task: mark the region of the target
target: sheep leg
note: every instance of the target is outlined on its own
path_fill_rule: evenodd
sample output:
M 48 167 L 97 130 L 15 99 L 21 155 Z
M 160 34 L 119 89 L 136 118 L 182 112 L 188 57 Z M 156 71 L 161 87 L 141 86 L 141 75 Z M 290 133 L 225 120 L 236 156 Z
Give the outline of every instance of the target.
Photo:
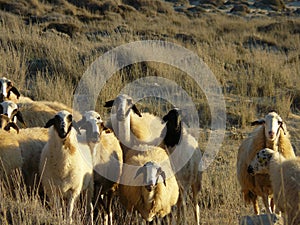
M 111 191 L 109 191 L 107 197 L 108 202 L 107 207 L 107 213 L 109 216 L 109 224 L 112 225 L 113 225 L 112 209 L 112 203 L 114 195 L 115 194 Z
M 183 190 L 181 189 L 183 188 L 180 188 L 179 193 L 179 197 L 177 205 L 178 209 L 177 210 L 177 224 L 186 224 L 186 196 Z
M 260 211 L 259 213 L 259 208 L 258 204 L 257 195 L 256 195 L 251 192 L 249 193 L 248 193 L 251 200 L 253 204 L 254 212 L 256 215 L 259 215 Z
M 68 207 L 68 212 L 67 210 L 68 216 L 69 217 L 67 217 L 70 224 L 72 224 L 72 214 L 74 206 L 75 199 L 73 196 L 69 198 Z
M 196 222 L 197 225 L 200 225 L 200 208 L 198 202 L 198 194 L 200 191 L 201 187 L 201 183 L 199 184 L 194 184 L 192 185 L 193 197 L 194 210 Z
M 271 214 L 271 210 L 272 211 L 270 207 L 269 200 L 270 199 L 268 194 L 263 194 L 262 198 L 263 200 L 263 202 L 265 206 L 266 210 L 268 214 Z

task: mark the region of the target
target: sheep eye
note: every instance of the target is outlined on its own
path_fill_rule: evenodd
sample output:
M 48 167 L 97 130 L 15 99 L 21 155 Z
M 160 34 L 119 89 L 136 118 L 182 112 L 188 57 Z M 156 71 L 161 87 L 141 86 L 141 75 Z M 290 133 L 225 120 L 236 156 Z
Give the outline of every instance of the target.
M 67 117 L 68 122 L 71 122 L 72 120 L 72 115 L 70 113 Z
M 96 118 L 98 119 L 96 120 L 101 120 L 100 116 Z

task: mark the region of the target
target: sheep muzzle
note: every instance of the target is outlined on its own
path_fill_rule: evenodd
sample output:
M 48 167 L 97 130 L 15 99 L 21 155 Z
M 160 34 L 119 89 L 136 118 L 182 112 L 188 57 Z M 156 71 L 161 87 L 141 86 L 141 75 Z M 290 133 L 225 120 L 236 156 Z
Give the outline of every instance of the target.
M 249 174 L 254 176 L 254 170 L 253 166 L 249 165 L 247 169 L 247 171 Z

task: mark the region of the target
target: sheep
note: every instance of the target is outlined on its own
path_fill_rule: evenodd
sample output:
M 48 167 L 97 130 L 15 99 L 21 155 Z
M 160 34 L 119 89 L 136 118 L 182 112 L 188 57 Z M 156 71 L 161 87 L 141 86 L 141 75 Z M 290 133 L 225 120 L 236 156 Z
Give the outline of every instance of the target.
M 241 187 L 245 202 L 248 203 L 252 202 L 253 204 L 255 214 L 259 215 L 259 210 L 257 197 L 261 196 L 264 204 L 268 213 L 272 212 L 274 207 L 271 198 L 271 206 L 269 202 L 269 197 L 272 193 L 271 184 L 269 180 L 269 176 L 264 174 L 259 174 L 251 177 L 247 172 L 247 169 L 251 161 L 259 150 L 267 147 L 280 152 L 284 157 L 289 158 L 295 157 L 292 145 L 290 141 L 288 132 L 286 128 L 286 125 L 280 116 L 275 112 L 270 112 L 262 119 L 253 122 L 252 125 L 260 125 L 251 133 L 249 137 L 242 142 L 239 148 L 237 158 L 237 177 Z
M 179 194 L 179 188 L 175 177 L 172 170 L 168 155 L 165 150 L 156 146 L 140 145 L 136 147 L 141 151 L 129 149 L 126 154 L 123 167 L 119 189 L 120 202 L 123 204 L 127 211 L 132 212 L 137 210 L 145 220 L 149 222 L 153 220 L 155 216 L 161 219 L 171 212 L 171 207 L 177 203 Z M 137 170 L 136 167 L 140 167 Z
M 0 103 L 0 129 L 3 129 L 8 131 L 10 128 L 10 127 L 14 128 L 18 133 L 19 129 L 19 128 L 16 123 L 17 120 L 21 122 L 25 128 L 26 126 L 22 114 L 19 110 L 17 104 L 11 101 L 5 101 Z
M 26 98 L 21 98 L 19 102 L 18 103 L 19 108 L 22 113 L 23 117 L 26 122 L 28 127 L 43 127 L 47 121 L 54 117 L 56 113 L 62 110 L 66 110 L 72 113 L 72 109 L 65 105 L 61 103 L 49 101 L 34 101 L 29 98 L 25 97 Z M 72 115 L 77 116 L 74 111 Z
M 11 180 L 11 176 L 13 172 L 14 171 L 18 169 L 21 170 L 23 163 L 23 161 L 20 148 L 19 143 L 14 137 L 14 136 L 7 132 L 3 130 L 0 130 L 0 178 L 6 181 L 10 182 Z
M 252 175 L 259 174 L 263 174 L 267 173 L 270 177 L 272 188 L 274 195 L 274 200 L 276 205 L 280 211 L 284 213 L 285 224 L 292 225 L 296 225 L 300 224 L 300 201 L 299 197 L 300 191 L 300 159 L 299 157 L 287 159 L 281 154 L 278 152 L 268 148 L 266 148 L 259 151 L 250 164 L 248 168 L 248 172 Z
M 180 192 L 178 204 L 178 223 L 186 224 L 186 209 L 185 205 L 188 193 L 189 188 L 192 187 L 193 199 L 193 203 L 195 219 L 198 225 L 200 224 L 200 211 L 198 203 L 198 196 L 201 189 L 202 173 L 199 169 L 200 161 L 201 163 L 202 154 L 198 146 L 198 142 L 196 140 L 192 135 L 187 132 L 186 128 L 180 119 L 179 110 L 175 108 L 171 110 L 163 117 L 163 121 L 166 122 L 166 126 L 167 130 L 164 140 L 164 144 L 170 156 L 172 165 L 176 171 L 180 165 L 179 171 L 175 175 L 180 188 Z M 181 218 L 183 221 L 179 222 Z
M 165 130 L 165 126 L 160 118 L 149 113 L 140 113 L 136 106 L 133 102 L 132 98 L 125 94 L 119 94 L 116 99 L 108 101 L 105 103 L 104 107 L 109 107 L 116 106 L 112 111 L 111 124 L 107 124 L 108 127 L 113 129 L 121 143 L 124 151 L 126 151 L 126 147 L 130 147 L 134 145 L 142 144 L 146 144 L 153 145 L 157 146 L 161 144 L 164 134 Z
M 73 120 L 72 115 L 67 110 L 62 110 L 46 123 L 45 128 L 49 128 L 49 139 L 42 151 L 39 168 L 42 186 L 47 196 L 50 197 L 53 193 L 60 194 L 66 199 L 68 204 L 67 211 L 67 216 L 68 220 L 72 221 L 72 214 L 74 206 L 74 203 L 83 190 L 87 190 L 87 206 L 89 211 L 93 192 L 93 175 L 92 158 L 89 152 L 81 152 L 78 143 L 76 135 L 76 131 L 79 132 L 76 128 L 76 124 Z M 51 200 L 54 200 L 53 195 Z
M 18 90 L 13 84 L 13 82 L 5 77 L 1 77 L 3 78 L 0 78 L 0 102 L 7 100 L 11 100 L 15 102 L 17 102 L 20 96 L 20 92 Z M 13 96 L 12 94 L 13 92 Z
M 112 223 L 112 210 L 111 212 L 112 202 L 113 198 L 117 190 L 122 170 L 123 156 L 122 150 L 120 144 L 118 140 L 110 129 L 105 128 L 102 120 L 100 115 L 94 111 L 85 112 L 80 121 L 78 121 L 78 126 L 86 131 L 84 135 L 83 131 L 80 139 L 84 138 L 87 144 L 90 148 L 91 153 L 93 157 L 94 173 L 94 178 L 95 196 L 100 196 L 104 193 L 107 197 L 107 207 L 101 197 L 99 199 L 100 203 L 105 211 L 105 221 L 108 222 L 109 220 L 111 225 Z M 109 214 L 109 219 L 107 217 Z

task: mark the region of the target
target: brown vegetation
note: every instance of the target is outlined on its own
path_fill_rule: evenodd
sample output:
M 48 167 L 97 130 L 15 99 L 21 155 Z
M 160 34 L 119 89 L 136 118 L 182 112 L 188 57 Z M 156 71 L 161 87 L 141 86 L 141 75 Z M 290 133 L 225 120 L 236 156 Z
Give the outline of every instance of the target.
M 273 108 L 288 122 L 292 143 L 299 149 L 300 109 L 300 56 L 299 16 L 287 10 L 266 12 L 247 4 L 249 11 L 242 13 L 243 17 L 225 13 L 224 9 L 230 10 L 233 6 L 229 6 L 218 1 L 216 6 L 191 6 L 185 1 L 177 8 L 173 8 L 173 1 L 145 0 L 108 1 L 92 0 L 86 1 L 64 0 L 42 0 L 18 1 L 0 0 L 0 74 L 11 79 L 22 94 L 37 100 L 58 101 L 72 107 L 73 93 L 80 79 L 91 63 L 106 52 L 119 45 L 139 40 L 162 40 L 176 43 L 196 53 L 209 67 L 222 87 L 226 102 L 228 134 L 225 139 L 218 155 L 213 163 L 203 175 L 203 188 L 200 198 L 201 205 L 200 214 L 202 224 L 238 224 L 239 217 L 252 213 L 252 209 L 245 207 L 240 195 L 240 191 L 235 172 L 237 150 L 241 142 L 239 138 L 230 139 L 232 127 L 241 138 L 250 132 L 249 124 L 253 119 L 264 115 Z M 128 66 L 112 76 L 100 92 L 96 109 L 105 118 L 108 113 L 102 106 L 105 101 L 114 98 L 125 85 L 138 78 L 146 76 L 160 76 L 178 83 L 191 97 L 199 113 L 200 131 L 199 143 L 202 150 L 205 148 L 209 134 L 211 116 L 206 97 L 203 92 L 190 77 L 179 69 L 156 62 L 145 62 Z M 27 195 L 22 188 L 21 181 L 17 179 L 14 193 L 2 185 L 0 189 L 0 224 L 63 224 L 60 209 L 48 209 L 44 201 L 40 201 L 36 194 Z M 165 115 L 171 106 L 153 99 L 146 99 L 137 104 L 141 109 L 152 112 L 160 116 Z M 74 224 L 81 224 L 84 219 L 84 210 L 79 203 L 74 212 Z M 123 221 L 124 211 L 116 200 L 114 207 L 114 216 L 118 224 Z M 193 209 L 188 207 L 190 218 L 193 218 Z

